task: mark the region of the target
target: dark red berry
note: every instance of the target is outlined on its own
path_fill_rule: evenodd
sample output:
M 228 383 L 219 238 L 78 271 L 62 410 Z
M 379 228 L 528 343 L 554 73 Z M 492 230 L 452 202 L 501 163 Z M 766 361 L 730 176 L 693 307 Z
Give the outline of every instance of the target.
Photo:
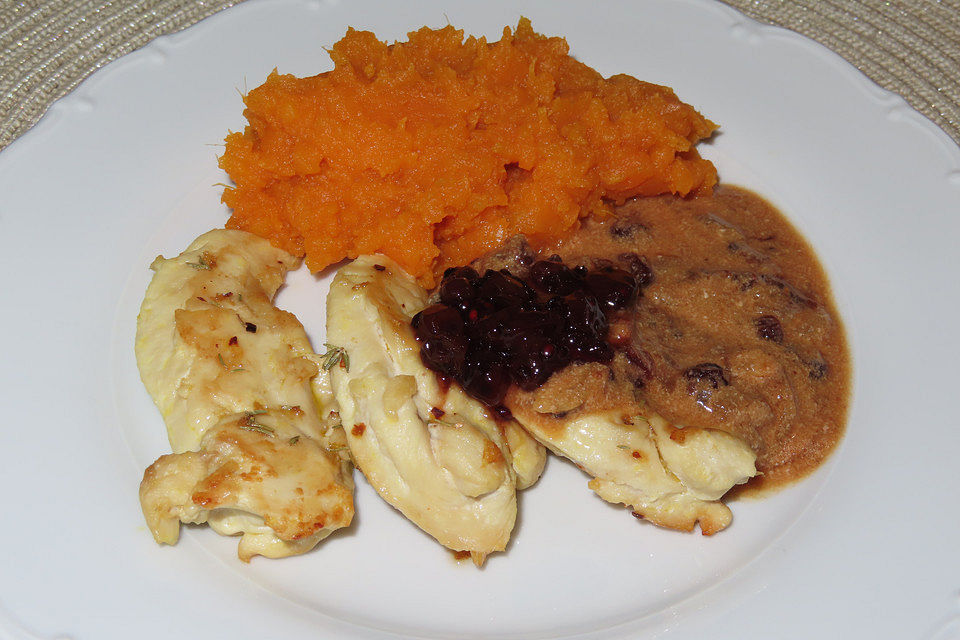
M 769 340 L 778 343 L 782 343 L 784 338 L 782 326 L 777 318 L 771 315 L 764 315 L 755 319 L 755 326 L 757 334 L 761 339 Z
M 624 253 L 619 256 L 620 261 L 626 265 L 628 271 L 635 277 L 639 291 L 651 285 L 654 279 L 654 275 L 651 268 L 644 258 L 634 253 Z
M 717 389 L 721 386 L 725 386 L 730 384 L 724 374 L 722 367 L 713 363 L 701 363 L 687 369 L 684 373 L 685 378 L 689 381 L 696 383 L 705 383 L 710 385 L 713 389 Z
M 584 280 L 587 288 L 596 299 L 600 306 L 606 310 L 618 310 L 623 309 L 635 298 L 637 291 L 637 279 L 625 271 L 611 268 L 598 272 L 589 273 Z
M 567 295 L 582 286 L 581 278 L 572 270 L 561 262 L 547 261 L 537 261 L 530 268 L 530 279 L 533 287 L 548 294 L 561 295 Z
M 606 314 L 630 306 L 638 293 L 639 281 L 635 267 L 628 266 L 629 271 L 614 268 L 610 262 L 593 271 L 583 266 L 568 267 L 556 256 L 532 263 L 527 280 L 518 278 L 506 270 L 488 271 L 481 277 L 470 267 L 451 268 L 446 271 L 439 289 L 440 302 L 418 313 L 412 320 L 412 327 L 421 346 L 421 357 L 426 366 L 444 377 L 457 380 L 468 394 L 492 407 L 498 407 L 512 384 L 529 391 L 542 385 L 552 374 L 573 362 L 609 362 L 613 356 L 613 350 L 606 340 L 609 326 Z

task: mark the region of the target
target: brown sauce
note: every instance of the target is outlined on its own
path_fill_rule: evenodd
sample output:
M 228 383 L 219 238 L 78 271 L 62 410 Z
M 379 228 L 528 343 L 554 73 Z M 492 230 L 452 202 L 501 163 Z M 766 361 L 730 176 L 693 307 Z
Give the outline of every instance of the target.
M 621 314 L 611 325 L 610 338 L 623 356 L 612 370 L 631 379 L 637 400 L 679 425 L 721 429 L 742 438 L 757 454 L 758 475 L 750 487 L 771 489 L 805 476 L 824 461 L 843 435 L 848 403 L 851 365 L 842 325 L 834 306 L 827 278 L 812 249 L 783 216 L 762 198 L 742 188 L 723 186 L 710 195 L 686 200 L 673 197 L 637 198 L 616 208 L 616 216 L 604 221 L 587 220 L 578 232 L 540 254 L 558 253 L 567 264 L 596 264 L 608 261 L 622 267 L 638 266 L 638 258 L 652 273 L 652 280 L 629 313 Z

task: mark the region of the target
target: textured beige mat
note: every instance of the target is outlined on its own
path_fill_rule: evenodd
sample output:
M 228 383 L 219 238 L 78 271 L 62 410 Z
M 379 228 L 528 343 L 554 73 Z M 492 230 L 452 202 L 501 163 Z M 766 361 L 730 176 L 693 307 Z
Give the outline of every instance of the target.
M 0 0 L 0 149 L 8 144 L 36 123 L 53 101 L 64 95 L 97 68 L 144 45 L 157 36 L 178 31 L 237 2 L 209 0 L 69 0 Z M 758 20 L 795 30 L 820 42 L 843 56 L 883 87 L 898 93 L 960 143 L 960 0 L 863 0 L 726 0 L 728 4 Z

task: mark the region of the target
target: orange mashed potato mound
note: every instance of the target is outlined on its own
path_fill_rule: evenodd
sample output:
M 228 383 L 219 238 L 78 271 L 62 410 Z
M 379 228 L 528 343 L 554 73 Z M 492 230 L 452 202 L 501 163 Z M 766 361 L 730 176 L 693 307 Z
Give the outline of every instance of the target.
M 330 52 L 335 69 L 306 79 L 272 73 L 263 85 L 245 95 L 246 130 L 228 135 L 220 165 L 234 181 L 221 198 L 234 211 L 226 226 L 254 232 L 293 254 L 304 255 L 312 272 L 359 254 L 386 253 L 429 287 L 447 266 L 465 264 L 521 232 L 537 247 L 559 239 L 588 215 L 605 215 L 606 203 L 640 195 L 707 192 L 717 181 L 713 164 L 701 158 L 693 146 L 717 127 L 668 89 L 620 74 L 607 78 L 569 56 L 565 39 L 535 34 L 528 20 L 521 19 L 514 33 L 507 27 L 499 41 L 491 43 L 451 27 L 413 31 L 407 41 L 389 45 L 367 32 L 350 29 Z

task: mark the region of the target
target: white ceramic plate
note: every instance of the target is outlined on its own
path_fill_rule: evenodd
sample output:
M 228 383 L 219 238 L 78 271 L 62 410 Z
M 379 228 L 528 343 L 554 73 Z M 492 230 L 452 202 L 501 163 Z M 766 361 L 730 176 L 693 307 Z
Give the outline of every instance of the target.
M 939 130 L 828 51 L 791 33 L 759 26 L 721 5 L 704 1 L 409 3 L 252 0 L 108 66 L 59 103 L 32 132 L 0 154 L 0 259 L 3 267 L 2 374 L 0 636 L 18 638 L 323 637 L 538 638 L 543 637 L 788 638 L 957 638 L 960 582 L 957 388 L 959 353 L 954 324 L 959 311 L 955 238 L 960 230 L 960 150 Z M 523 13 L 542 33 L 566 35 L 576 57 L 606 73 L 623 72 L 668 85 L 723 127 L 704 153 L 717 162 L 723 180 L 751 186 L 778 204 L 812 240 L 829 270 L 855 355 L 855 395 L 846 439 L 838 453 L 815 476 L 765 501 L 735 501 L 733 527 L 712 539 L 658 530 L 595 498 L 573 466 L 553 458 L 541 483 L 522 495 L 520 522 L 507 553 L 492 557 L 482 572 L 460 563 L 382 502 L 358 475 L 356 524 L 302 558 L 238 562 L 234 541 L 191 526 L 175 548 L 156 546 L 143 524 L 136 493 L 143 468 L 168 449 L 162 422 L 138 379 L 132 349 L 136 313 L 153 256 L 177 254 L 199 232 L 224 224 L 215 157 L 225 132 L 243 127 L 238 89 L 257 86 L 272 68 L 307 76 L 330 66 L 324 51 L 352 24 L 392 40 L 421 25 L 453 24 L 494 38 Z M 299 271 L 280 298 L 321 342 L 325 287 Z

